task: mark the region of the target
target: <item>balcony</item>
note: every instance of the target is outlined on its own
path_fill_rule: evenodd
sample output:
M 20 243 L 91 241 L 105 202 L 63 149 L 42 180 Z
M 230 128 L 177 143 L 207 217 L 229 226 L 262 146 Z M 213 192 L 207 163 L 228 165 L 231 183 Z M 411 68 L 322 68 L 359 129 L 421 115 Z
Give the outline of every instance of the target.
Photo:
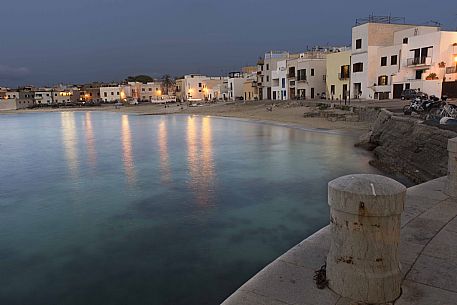
M 293 79 L 297 78 L 296 77 L 295 73 L 291 74 L 293 73 L 289 73 L 288 75 L 287 73 L 287 78 Z
M 455 67 L 447 67 L 446 70 L 446 74 L 452 74 L 457 73 L 457 66 L 453 66 Z
M 418 57 L 414 58 L 409 58 L 407 61 L 407 65 L 408 67 L 425 66 L 430 66 L 432 62 L 432 58 L 430 57 Z
M 348 73 L 338 73 L 338 79 L 341 80 L 349 80 L 350 76 Z
M 298 82 L 307 82 L 307 77 L 305 76 L 301 76 L 303 77 L 298 76 L 297 79 Z

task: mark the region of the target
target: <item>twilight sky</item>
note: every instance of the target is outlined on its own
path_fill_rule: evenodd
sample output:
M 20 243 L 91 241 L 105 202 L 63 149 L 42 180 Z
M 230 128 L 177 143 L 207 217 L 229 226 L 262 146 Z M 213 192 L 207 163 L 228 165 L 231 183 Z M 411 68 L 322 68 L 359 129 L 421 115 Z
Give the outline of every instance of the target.
M 443 29 L 455 30 L 457 26 L 457 5 L 455 0 L 400 0 L 368 1 L 364 0 L 326 1 L 279 0 L 65 0 L 2 0 L 0 4 L 0 86 L 35 85 L 53 85 L 59 83 L 73 83 L 121 80 L 129 75 L 148 74 L 157 77 L 165 73 L 176 76 L 188 73 L 225 74 L 244 65 L 255 64 L 258 57 L 268 50 L 300 51 L 315 45 L 349 45 L 351 29 L 357 17 L 366 17 L 371 13 L 406 17 L 407 23 L 421 23 L 431 20 L 441 21 Z

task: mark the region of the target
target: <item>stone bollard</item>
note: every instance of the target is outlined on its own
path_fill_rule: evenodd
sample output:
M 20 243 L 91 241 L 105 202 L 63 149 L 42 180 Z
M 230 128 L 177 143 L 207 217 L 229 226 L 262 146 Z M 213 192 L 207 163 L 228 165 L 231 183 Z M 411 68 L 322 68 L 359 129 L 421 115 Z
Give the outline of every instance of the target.
M 448 140 L 448 151 L 449 155 L 448 164 L 448 173 L 445 191 L 446 194 L 452 197 L 457 197 L 457 138 L 453 138 Z
M 357 301 L 372 304 L 381 304 L 391 302 L 400 296 L 401 283 L 402 277 L 400 267 L 398 248 L 400 239 L 401 215 L 404 209 L 406 190 L 405 186 L 389 178 L 376 175 L 348 175 L 329 182 L 328 199 L 331 210 L 331 245 L 327 260 L 327 278 L 331 289 L 342 296 Z

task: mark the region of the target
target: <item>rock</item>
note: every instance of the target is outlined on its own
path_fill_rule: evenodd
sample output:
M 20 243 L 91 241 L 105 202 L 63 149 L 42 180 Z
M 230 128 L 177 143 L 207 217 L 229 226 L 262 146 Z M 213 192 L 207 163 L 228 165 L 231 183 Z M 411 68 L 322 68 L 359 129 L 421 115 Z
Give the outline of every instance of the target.
M 370 164 L 384 171 L 391 173 L 400 174 L 406 177 L 415 183 L 421 183 L 447 175 L 448 157 L 447 146 L 448 140 L 457 136 L 457 132 L 423 124 L 415 119 L 396 116 L 392 113 L 386 110 L 381 110 L 369 133 L 356 146 L 365 148 L 369 150 L 373 150 L 376 159 L 370 162 Z

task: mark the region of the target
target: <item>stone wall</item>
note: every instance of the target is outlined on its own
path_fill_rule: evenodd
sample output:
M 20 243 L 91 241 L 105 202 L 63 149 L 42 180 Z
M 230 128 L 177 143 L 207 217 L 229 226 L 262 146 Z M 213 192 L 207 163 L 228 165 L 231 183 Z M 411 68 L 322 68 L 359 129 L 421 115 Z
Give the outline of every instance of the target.
M 369 163 L 383 171 L 394 174 L 400 174 L 406 177 L 415 183 L 421 183 L 447 175 L 448 154 L 447 149 L 448 139 L 457 137 L 457 133 L 453 131 L 441 129 L 435 126 L 431 126 L 423 124 L 419 121 L 409 117 L 404 117 L 396 116 L 392 113 L 386 110 L 381 110 L 377 116 L 370 131 L 362 140 L 358 145 L 374 151 L 375 159 Z

